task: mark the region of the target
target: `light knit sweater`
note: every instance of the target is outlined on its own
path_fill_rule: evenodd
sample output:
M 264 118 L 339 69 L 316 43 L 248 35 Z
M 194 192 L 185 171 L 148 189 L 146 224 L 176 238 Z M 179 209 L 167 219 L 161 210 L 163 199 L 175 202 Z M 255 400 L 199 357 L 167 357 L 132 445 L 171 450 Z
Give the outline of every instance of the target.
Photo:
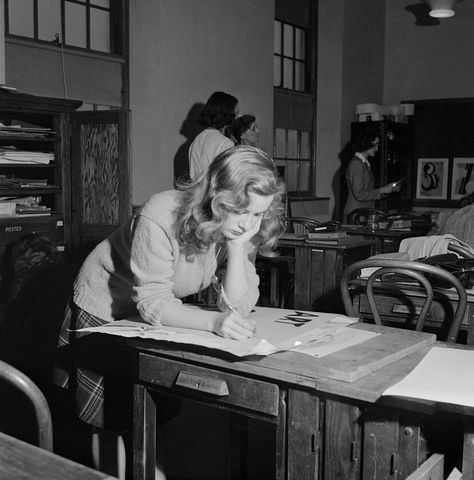
M 174 213 L 177 206 L 177 197 L 180 193 L 176 191 L 167 191 L 152 196 L 129 221 L 120 227 L 106 239 L 96 246 L 86 259 L 74 283 L 74 302 L 82 309 L 106 321 L 112 321 L 140 314 L 145 321 L 155 324 L 160 323 L 163 306 L 169 302 L 181 303 L 180 298 L 193 294 L 209 286 L 216 270 L 216 244 L 211 245 L 208 251 L 204 253 L 197 251 L 195 247 L 188 246 L 184 249 L 178 242 L 176 235 Z M 243 316 L 247 316 L 258 300 L 258 287 L 259 279 L 255 270 L 255 247 L 249 242 L 245 268 L 249 290 L 234 306 Z

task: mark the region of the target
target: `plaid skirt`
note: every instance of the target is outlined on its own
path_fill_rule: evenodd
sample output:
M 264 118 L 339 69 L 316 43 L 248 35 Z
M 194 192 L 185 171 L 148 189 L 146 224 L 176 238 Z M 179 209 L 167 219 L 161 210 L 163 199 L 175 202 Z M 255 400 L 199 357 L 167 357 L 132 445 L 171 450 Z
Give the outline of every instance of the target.
M 132 381 L 132 371 L 133 365 L 131 353 L 124 348 L 117 337 L 101 334 L 91 334 L 87 332 L 76 332 L 77 329 L 92 327 L 103 325 L 105 321 L 83 310 L 71 301 L 69 310 L 66 315 L 60 334 L 58 344 L 59 350 L 72 347 L 71 363 L 68 373 L 60 381 L 61 386 L 72 390 L 75 398 L 76 412 L 81 420 L 96 427 L 117 432 L 122 432 L 130 430 L 132 419 L 133 386 Z

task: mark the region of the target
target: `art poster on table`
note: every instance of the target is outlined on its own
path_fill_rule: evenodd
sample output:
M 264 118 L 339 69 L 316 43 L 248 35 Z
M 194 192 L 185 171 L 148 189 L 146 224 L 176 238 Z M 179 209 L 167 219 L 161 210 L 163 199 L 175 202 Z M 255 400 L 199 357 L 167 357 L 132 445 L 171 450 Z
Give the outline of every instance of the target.
M 424 200 L 448 200 L 448 187 L 449 159 L 447 158 L 419 158 L 417 168 L 416 198 Z
M 474 158 L 454 158 L 453 163 L 451 187 L 451 200 L 457 200 L 465 196 L 474 192 Z

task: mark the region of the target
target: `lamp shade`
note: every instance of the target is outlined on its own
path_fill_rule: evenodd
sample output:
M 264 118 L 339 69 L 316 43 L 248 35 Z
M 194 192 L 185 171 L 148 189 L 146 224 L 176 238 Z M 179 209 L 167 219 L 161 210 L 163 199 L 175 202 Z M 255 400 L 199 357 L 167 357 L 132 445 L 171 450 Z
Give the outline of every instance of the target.
M 455 13 L 453 7 L 456 1 L 457 0 L 428 0 L 428 3 L 431 9 L 430 16 L 437 18 L 446 18 L 454 16 Z

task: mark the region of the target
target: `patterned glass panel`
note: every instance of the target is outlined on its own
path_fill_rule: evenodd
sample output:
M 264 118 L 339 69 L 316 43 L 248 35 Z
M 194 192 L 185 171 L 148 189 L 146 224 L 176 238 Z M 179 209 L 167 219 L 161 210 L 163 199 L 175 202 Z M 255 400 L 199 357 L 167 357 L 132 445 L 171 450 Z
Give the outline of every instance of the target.
M 108 224 L 113 225 L 119 223 L 119 178 L 118 125 L 114 124 L 88 125 L 81 125 L 81 144 L 84 148 L 81 153 L 83 206 L 82 211 L 84 224 Z

